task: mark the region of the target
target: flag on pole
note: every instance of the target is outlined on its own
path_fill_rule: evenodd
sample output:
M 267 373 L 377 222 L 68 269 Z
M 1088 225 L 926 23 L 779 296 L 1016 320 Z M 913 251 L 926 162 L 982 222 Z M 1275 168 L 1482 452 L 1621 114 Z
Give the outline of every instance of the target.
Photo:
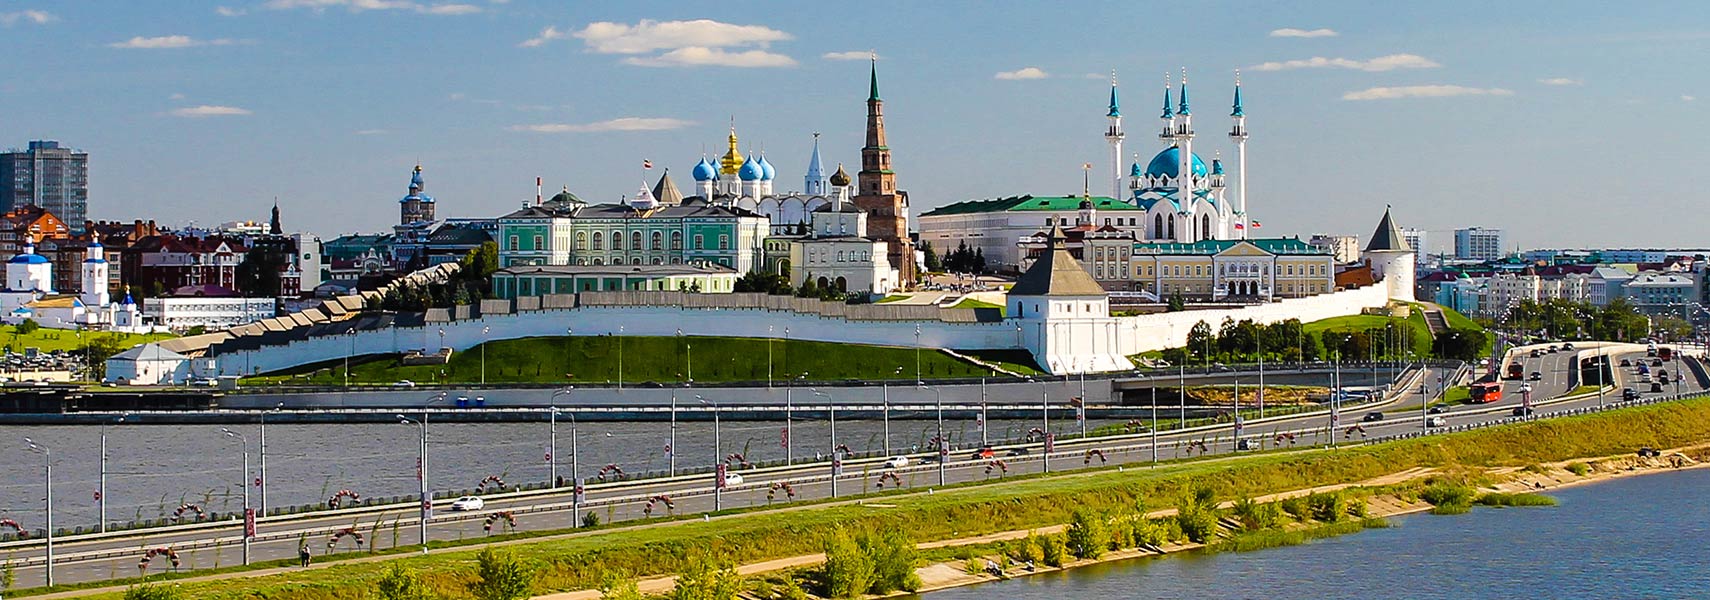
M 654 167 L 650 160 L 644 159 L 643 164 L 643 169 L 650 169 Z
M 1245 229 L 1245 225 L 1241 222 L 1237 222 L 1234 224 L 1234 228 L 1238 230 Z
M 1260 221 L 1254 220 L 1255 221 L 1251 221 L 1251 226 L 1254 228 L 1258 228 L 1262 227 L 1262 225 Z

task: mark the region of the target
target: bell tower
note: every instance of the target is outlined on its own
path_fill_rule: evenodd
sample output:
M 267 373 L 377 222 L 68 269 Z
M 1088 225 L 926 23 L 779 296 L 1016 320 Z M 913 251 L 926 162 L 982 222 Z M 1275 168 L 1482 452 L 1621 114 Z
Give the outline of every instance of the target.
M 865 146 L 861 149 L 862 167 L 857 174 L 857 195 L 852 199 L 856 207 L 868 213 L 868 234 L 872 239 L 887 242 L 889 261 L 898 271 L 902 282 L 913 282 L 916 274 L 914 251 L 908 232 L 908 201 L 906 192 L 897 191 L 890 151 L 887 145 L 882 111 L 883 107 L 877 82 L 875 56 L 871 65 Z

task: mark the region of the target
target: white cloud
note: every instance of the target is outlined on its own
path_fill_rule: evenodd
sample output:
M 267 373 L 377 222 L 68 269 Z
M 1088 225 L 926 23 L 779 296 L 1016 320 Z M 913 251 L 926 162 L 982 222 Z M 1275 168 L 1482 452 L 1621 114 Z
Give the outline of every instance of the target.
M 581 124 L 548 123 L 510 126 L 511 131 L 542 133 L 579 133 L 629 131 L 658 131 L 679 129 L 694 124 L 690 121 L 672 118 L 624 117 L 610 120 Z
M 1538 82 L 1546 85 L 1559 86 L 1564 86 L 1583 85 L 1584 79 L 1578 79 L 1562 77 L 1548 78 L 1539 79 Z
M 184 48 L 200 46 L 223 46 L 237 44 L 237 40 L 223 38 L 211 40 L 197 40 L 188 36 L 180 35 L 147 37 L 137 36 L 122 42 L 108 43 L 108 47 L 124 49 L 165 49 Z
M 238 9 L 225 6 L 219 6 L 214 9 L 217 15 L 225 17 L 235 17 L 244 15 L 247 11 L 242 9 Z
M 568 32 L 561 31 L 554 26 L 548 26 L 542 30 L 539 35 L 519 43 L 520 47 L 537 47 L 554 40 L 563 39 L 570 37 Z
M 1333 37 L 1340 35 L 1336 31 L 1326 28 L 1307 30 L 1295 28 L 1282 28 L 1271 31 L 1268 36 L 1273 37 L 1308 38 Z
M 1689 102 L 1695 101 L 1697 97 L 1690 95 L 1681 95 L 1680 98 L 1682 101 Z
M 357 135 L 367 136 L 374 135 L 380 135 L 388 133 L 388 131 L 384 129 L 364 129 L 353 132 Z
M 169 96 L 169 100 L 184 100 L 186 97 L 183 93 L 174 93 Z
M 45 11 L 37 10 L 24 10 L 14 12 L 0 13 L 0 25 L 10 27 L 19 23 L 35 24 L 39 25 L 58 20 L 54 15 Z
M 473 4 L 447 3 L 423 4 L 406 0 L 269 0 L 262 7 L 277 10 L 307 9 L 319 12 L 331 8 L 344 8 L 351 12 L 359 12 L 373 10 L 406 10 L 422 14 L 439 15 L 464 15 L 482 12 L 482 8 Z
M 1309 59 L 1302 59 L 1261 63 L 1249 68 L 1258 71 L 1279 71 L 1309 68 L 1339 68 L 1375 72 L 1388 71 L 1398 69 L 1429 68 L 1441 67 L 1439 63 L 1417 55 L 1409 54 L 1393 54 L 1366 60 L 1360 60 L 1341 58 L 1314 57 Z
M 877 56 L 871 51 L 857 51 L 827 52 L 820 57 L 827 60 L 843 60 L 847 61 L 860 60 L 868 60 Z
M 1342 96 L 1342 100 L 1354 100 L 1358 101 L 1426 97 L 1483 96 L 1509 96 L 1514 94 L 1510 90 L 1498 88 L 1478 88 L 1455 85 L 1425 85 L 1390 87 L 1375 87 L 1347 93 Z
M 1001 80 L 1024 80 L 1041 79 L 1049 77 L 1048 73 L 1041 69 L 1036 67 L 1025 67 L 1014 71 L 998 72 L 993 78 Z
M 656 51 L 694 47 L 703 48 L 721 48 L 751 46 L 766 48 L 773 42 L 791 40 L 793 36 L 785 32 L 758 25 L 738 25 L 703 19 L 690 21 L 661 21 L 643 20 L 634 25 L 609 22 L 595 22 L 574 33 L 575 37 L 582 39 L 591 51 L 603 54 L 642 54 Z
M 170 111 L 168 114 L 179 117 L 239 116 L 251 115 L 252 111 L 236 107 L 217 105 L 201 105 L 193 107 L 181 108 Z
M 796 61 L 788 56 L 761 50 L 752 50 L 733 52 L 718 48 L 692 47 L 685 47 L 669 51 L 658 56 L 644 57 L 630 57 L 623 60 L 625 64 L 649 67 L 673 67 L 718 66 L 752 68 L 757 67 L 787 67 L 797 65 Z

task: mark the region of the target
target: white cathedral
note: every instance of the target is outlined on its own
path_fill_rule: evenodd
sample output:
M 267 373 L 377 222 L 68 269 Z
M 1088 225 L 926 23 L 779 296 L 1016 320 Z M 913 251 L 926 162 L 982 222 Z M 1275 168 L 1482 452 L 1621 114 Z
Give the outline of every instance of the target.
M 739 149 L 737 133 L 733 124 L 728 137 L 728 151 L 715 163 L 704 157 L 692 169 L 697 194 L 715 204 L 737 207 L 770 217 L 772 235 L 804 235 L 812 228 L 812 214 L 817 210 L 832 205 L 835 199 L 820 157 L 819 134 L 814 134 L 814 145 L 805 176 L 803 189 L 799 192 L 776 193 L 773 188 L 777 171 L 762 153 L 749 153 L 745 156 Z
M 1193 150 L 1195 136 L 1186 75 L 1184 71 L 1179 92 L 1179 103 L 1172 105 L 1172 89 L 1166 78 L 1161 116 L 1162 126 L 1158 137 L 1164 148 L 1142 167 L 1137 156 L 1124 177 L 1122 145 L 1125 138 L 1116 84 L 1113 77 L 1107 114 L 1108 124 L 1104 136 L 1111 148 L 1111 181 L 1113 198 L 1123 198 L 1146 212 L 1141 228 L 1143 241 L 1190 243 L 1203 240 L 1246 239 L 1253 225 L 1247 215 L 1244 151 L 1247 138 L 1238 75 L 1235 84 L 1231 116 L 1233 124 L 1228 134 L 1236 149 L 1235 185 L 1236 193 L 1233 202 L 1227 195 L 1228 181 L 1221 158 L 1214 158 L 1210 168 Z
M 109 266 L 98 238 L 92 238 L 81 268 L 81 294 L 58 294 L 53 288 L 53 263 L 35 252 L 33 240 L 27 239 L 22 252 L 7 260 L 4 290 L 0 288 L 0 322 L 13 325 L 32 319 L 43 327 L 56 328 L 78 327 L 107 329 L 129 332 L 146 332 L 153 329 L 144 324 L 139 308 L 127 291 L 123 300 L 113 304 L 109 290 Z

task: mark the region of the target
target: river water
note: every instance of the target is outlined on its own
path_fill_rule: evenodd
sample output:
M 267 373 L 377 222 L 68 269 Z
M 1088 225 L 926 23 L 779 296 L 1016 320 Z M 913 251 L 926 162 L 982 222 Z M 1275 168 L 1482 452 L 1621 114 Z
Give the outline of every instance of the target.
M 924 594 L 922 600 L 1002 599 L 1011 600 L 1197 598 L 1307 599 L 1342 598 L 1404 598 L 1427 599 L 1500 598 L 1604 599 L 1627 598 L 1701 598 L 1710 596 L 1710 569 L 1706 569 L 1704 551 L 1710 540 L 1710 503 L 1702 502 L 1710 487 L 1710 469 L 1635 477 L 1551 492 L 1561 503 L 1556 508 L 1478 509 L 1461 516 L 1413 515 L 1390 520 L 1394 527 L 1316 541 L 1305 545 L 1243 553 L 1191 554 L 1137 559 Z
M 242 508 L 242 444 L 223 434 L 221 425 L 119 425 L 108 427 L 108 522 L 167 518 L 184 502 L 228 514 Z M 415 495 L 419 431 L 414 425 L 370 424 L 270 424 L 267 428 L 267 508 L 322 503 L 333 493 L 347 488 L 367 498 Z M 67 529 L 98 524 L 100 426 L 0 426 L 0 519 L 13 519 L 31 530 L 42 526 L 42 458 L 25 450 L 26 436 L 50 448 L 54 466 L 55 527 Z M 547 423 L 435 423 L 430 426 L 430 480 L 435 491 L 474 489 L 486 476 L 498 476 L 510 485 L 549 482 L 551 466 L 546 459 L 551 434 Z M 603 422 L 579 424 L 577 438 L 582 476 L 592 481 L 604 466 L 615 465 L 628 475 L 669 473 L 670 424 L 665 422 Z M 785 460 L 784 422 L 731 421 L 721 425 L 721 454 L 743 453 L 750 462 Z M 705 468 L 715 463 L 713 423 L 681 420 L 677 425 L 676 464 L 680 470 Z M 881 420 L 838 419 L 837 442 L 858 453 L 884 451 Z M 794 456 L 798 461 L 831 452 L 829 421 L 797 418 L 793 424 Z M 935 420 L 891 418 L 891 452 L 904 453 L 930 446 L 937 427 Z M 945 419 L 946 436 L 955 447 L 976 447 L 982 438 L 975 419 Z M 988 435 L 993 440 L 1021 438 L 1039 421 L 992 420 Z M 562 419 L 558 425 L 559 477 L 571 478 L 571 426 Z M 249 425 L 230 427 L 248 439 L 252 480 L 260 471 L 258 427 Z M 1081 425 L 1071 418 L 1051 420 L 1051 430 L 1060 434 L 1077 433 Z M 1116 423 L 1089 419 L 1090 429 Z

